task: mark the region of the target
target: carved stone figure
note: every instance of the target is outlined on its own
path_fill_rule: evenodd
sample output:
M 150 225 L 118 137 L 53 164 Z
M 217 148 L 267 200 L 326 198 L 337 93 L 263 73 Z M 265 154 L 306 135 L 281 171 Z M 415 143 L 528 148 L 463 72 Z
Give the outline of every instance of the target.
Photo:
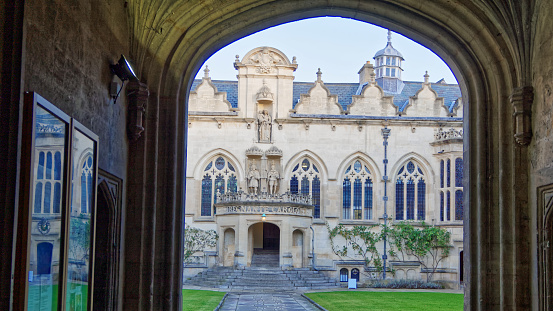
M 258 119 L 259 142 L 270 142 L 271 138 L 272 119 L 267 110 L 264 110 L 259 112 Z
M 249 193 L 252 194 L 257 194 L 258 188 L 259 187 L 260 173 L 257 169 L 256 165 L 254 164 L 253 163 L 247 177 L 248 179 L 248 183 Z
M 277 191 L 279 184 L 279 180 L 280 176 L 278 171 L 275 168 L 275 166 L 274 161 L 271 165 L 271 169 L 268 174 L 267 177 L 268 179 L 268 183 L 269 193 L 273 195 L 277 193 Z

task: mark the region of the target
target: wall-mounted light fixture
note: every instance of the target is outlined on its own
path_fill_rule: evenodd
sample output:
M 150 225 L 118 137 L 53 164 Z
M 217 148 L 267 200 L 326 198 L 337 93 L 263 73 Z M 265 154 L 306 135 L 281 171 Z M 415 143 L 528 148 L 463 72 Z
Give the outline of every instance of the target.
M 266 215 L 264 214 L 263 213 L 261 218 L 263 222 L 266 220 Z
M 114 97 L 114 105 L 120 93 L 123 88 L 125 81 L 129 80 L 138 82 L 139 80 L 134 71 L 131 65 L 122 53 L 120 58 L 116 64 L 110 64 L 110 68 L 113 74 L 117 75 L 123 83 L 121 87 L 117 92 L 117 93 Z M 111 93 L 114 94 L 113 90 Z M 113 85 L 111 88 L 113 89 Z

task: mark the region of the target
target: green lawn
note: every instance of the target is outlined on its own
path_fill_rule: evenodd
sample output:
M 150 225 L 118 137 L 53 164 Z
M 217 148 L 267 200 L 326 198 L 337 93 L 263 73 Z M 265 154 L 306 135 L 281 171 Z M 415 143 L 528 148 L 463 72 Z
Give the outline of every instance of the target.
M 221 292 L 200 290 L 189 290 L 185 289 L 182 291 L 183 295 L 183 311 L 196 311 L 207 310 L 211 311 L 215 309 L 225 294 L 226 293 Z
M 349 291 L 338 291 L 336 292 L 310 293 L 306 295 L 325 308 L 330 311 L 337 310 L 379 310 L 383 311 L 394 310 L 426 311 L 437 310 L 441 311 L 458 310 L 463 310 L 463 294 L 458 294 L 427 292 L 383 292 Z

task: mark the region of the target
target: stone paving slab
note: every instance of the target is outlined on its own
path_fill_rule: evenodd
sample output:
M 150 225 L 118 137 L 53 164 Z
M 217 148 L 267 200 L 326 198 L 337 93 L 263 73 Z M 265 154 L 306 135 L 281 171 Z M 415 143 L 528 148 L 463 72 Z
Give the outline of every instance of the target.
M 250 311 L 273 310 L 302 311 L 308 310 L 311 311 L 320 311 L 314 305 L 297 293 L 276 293 L 230 293 L 219 310 L 224 311 Z

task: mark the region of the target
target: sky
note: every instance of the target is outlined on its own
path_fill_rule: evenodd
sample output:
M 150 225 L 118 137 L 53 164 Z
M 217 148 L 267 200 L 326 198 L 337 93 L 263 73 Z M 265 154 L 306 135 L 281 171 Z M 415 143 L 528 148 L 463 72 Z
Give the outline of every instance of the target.
M 291 61 L 293 56 L 297 57 L 298 68 L 295 72 L 295 81 L 306 82 L 316 81 L 317 68 L 321 69 L 323 82 L 331 82 L 358 83 L 358 77 L 357 73 L 367 60 L 374 64 L 373 57 L 377 51 L 385 47 L 387 40 L 387 29 L 357 20 L 335 17 L 322 17 L 303 20 L 280 25 L 258 32 L 231 43 L 214 54 L 206 61 L 195 78 L 201 79 L 206 63 L 209 67 L 211 80 L 237 80 L 236 76 L 237 72 L 233 66 L 236 54 L 240 56 L 240 61 L 248 51 L 261 46 L 270 46 L 283 52 Z M 422 81 L 426 70 L 430 76 L 430 81 L 435 82 L 444 77 L 447 83 L 457 83 L 455 77 L 445 62 L 430 50 L 406 37 L 396 33 L 392 32 L 392 44 L 404 57 L 402 77 L 404 81 Z

